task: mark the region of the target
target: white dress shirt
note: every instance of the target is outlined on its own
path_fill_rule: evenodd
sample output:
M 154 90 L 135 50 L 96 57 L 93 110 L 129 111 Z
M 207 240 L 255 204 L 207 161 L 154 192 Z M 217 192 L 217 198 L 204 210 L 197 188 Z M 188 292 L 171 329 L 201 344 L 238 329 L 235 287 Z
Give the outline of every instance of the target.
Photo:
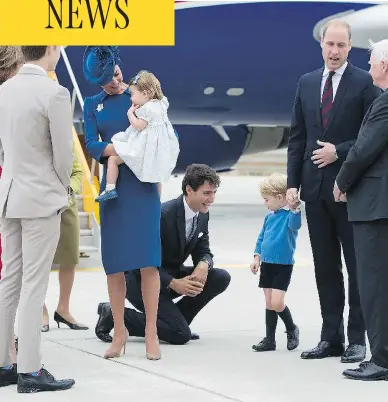
M 186 235 L 186 239 L 188 238 L 190 233 L 191 233 L 193 222 L 193 218 L 196 216 L 198 216 L 198 212 L 194 212 L 189 206 L 186 201 L 186 197 L 183 197 L 183 200 L 185 212 L 185 223 Z
M 333 90 L 333 103 L 335 98 L 335 97 L 340 81 L 345 70 L 349 62 L 345 62 L 339 69 L 335 70 L 335 73 L 332 78 Z M 324 87 L 328 76 L 330 71 L 326 66 L 325 67 L 322 78 L 321 85 L 321 99 L 322 99 Z

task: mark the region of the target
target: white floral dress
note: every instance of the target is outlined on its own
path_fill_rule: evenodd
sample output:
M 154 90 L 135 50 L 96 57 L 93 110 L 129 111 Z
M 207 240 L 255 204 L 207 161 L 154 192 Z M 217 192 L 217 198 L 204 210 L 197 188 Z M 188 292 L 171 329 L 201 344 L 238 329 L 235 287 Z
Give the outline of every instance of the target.
M 168 99 L 164 96 L 162 100 L 153 99 L 137 109 L 135 113 L 136 117 L 144 120 L 148 123 L 145 129 L 138 131 L 131 126 L 127 128 L 125 132 L 119 132 L 112 137 L 112 141 L 115 151 L 128 167 L 130 168 L 140 181 L 154 183 L 167 181 L 176 165 L 180 150 L 178 139 L 172 126 L 168 118 L 167 112 L 169 105 Z

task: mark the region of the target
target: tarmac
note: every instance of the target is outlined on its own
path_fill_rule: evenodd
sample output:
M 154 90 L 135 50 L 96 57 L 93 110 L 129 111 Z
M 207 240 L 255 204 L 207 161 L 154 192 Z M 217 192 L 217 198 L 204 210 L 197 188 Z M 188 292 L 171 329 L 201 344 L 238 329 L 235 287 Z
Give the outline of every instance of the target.
M 369 399 L 385 400 L 388 386 L 385 382 L 359 382 L 346 379 L 341 375 L 344 369 L 356 366 L 342 364 L 338 358 L 328 358 L 316 361 L 301 360 L 300 355 L 303 350 L 316 346 L 320 336 L 321 318 L 305 216 L 298 238 L 294 272 L 286 301 L 300 330 L 300 346 L 292 352 L 287 351 L 284 324 L 279 320 L 277 332 L 277 350 L 273 352 L 257 353 L 250 348 L 265 335 L 265 308 L 264 297 L 258 286 L 258 276 L 254 276 L 249 269 L 257 237 L 267 211 L 259 196 L 258 186 L 263 177 L 223 174 L 220 187 L 210 213 L 210 240 L 216 267 L 227 269 L 232 278 L 229 288 L 201 311 L 192 323 L 191 330 L 200 334 L 200 339 L 181 346 L 161 344 L 162 360 L 149 362 L 145 357 L 144 339 L 129 337 L 126 354 L 117 359 L 105 360 L 103 355 L 108 345 L 95 338 L 94 329 L 97 319 L 97 304 L 108 299 L 105 274 L 98 254 L 83 258 L 78 266 L 71 301 L 71 312 L 76 319 L 90 327 L 89 331 L 73 331 L 63 326 L 58 329 L 52 319 L 59 293 L 57 271 L 52 271 L 46 300 L 50 314 L 50 332 L 42 334 L 42 351 L 44 367 L 58 378 L 74 378 L 77 384 L 68 391 L 25 396 L 17 393 L 15 385 L 0 389 L 0 401 L 12 402 L 28 398 L 45 402 L 55 397 L 56 402 L 73 400 L 97 402 L 111 400 L 117 402 L 179 401 L 196 402 L 201 399 L 207 402 L 237 401 L 244 402 L 316 402 L 331 401 L 364 402 Z M 162 201 L 180 195 L 181 176 L 173 178 L 163 186 Z

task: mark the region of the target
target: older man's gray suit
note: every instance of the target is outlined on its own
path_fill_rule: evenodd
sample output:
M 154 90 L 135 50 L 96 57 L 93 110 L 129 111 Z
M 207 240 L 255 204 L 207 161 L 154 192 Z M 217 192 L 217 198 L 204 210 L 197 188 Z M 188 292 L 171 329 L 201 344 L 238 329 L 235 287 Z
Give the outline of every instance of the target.
M 18 74 L 0 86 L 0 164 L 3 168 L 2 177 L 0 181 L 0 210 L 3 251 L 4 275 L 0 283 L 0 367 L 11 364 L 11 345 L 15 315 L 19 305 L 18 333 L 19 337 L 18 373 L 28 373 L 38 371 L 41 367 L 40 346 L 42 309 L 47 289 L 51 266 L 59 238 L 61 213 L 68 205 L 67 188 L 69 184 L 72 165 L 72 118 L 69 91 L 47 76 L 45 72 L 37 67 L 27 65 L 22 67 Z
M 388 301 L 388 89 L 379 98 L 375 100 L 365 117 L 356 142 L 349 152 L 347 157 L 336 179 L 338 187 L 342 192 L 347 194 L 349 219 L 353 225 L 359 285 L 361 304 L 371 349 L 372 361 L 379 366 L 388 369 L 388 315 L 387 311 Z

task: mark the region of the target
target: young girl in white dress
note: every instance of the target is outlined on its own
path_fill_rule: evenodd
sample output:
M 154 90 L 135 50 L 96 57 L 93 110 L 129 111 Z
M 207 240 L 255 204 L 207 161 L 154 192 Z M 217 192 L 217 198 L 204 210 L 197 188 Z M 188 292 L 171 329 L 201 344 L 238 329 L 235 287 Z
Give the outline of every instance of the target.
M 118 197 L 115 187 L 119 172 L 118 165 L 125 163 L 133 172 L 139 180 L 143 182 L 158 183 L 159 194 L 161 190 L 161 182 L 167 181 L 176 165 L 178 156 L 180 151 L 178 139 L 166 113 L 170 104 L 163 94 L 159 80 L 149 71 L 140 71 L 129 83 L 132 105 L 128 112 L 130 125 L 125 132 L 119 132 L 112 137 L 112 143 L 118 156 L 110 156 L 108 160 L 106 189 L 95 200 L 99 202 Z

